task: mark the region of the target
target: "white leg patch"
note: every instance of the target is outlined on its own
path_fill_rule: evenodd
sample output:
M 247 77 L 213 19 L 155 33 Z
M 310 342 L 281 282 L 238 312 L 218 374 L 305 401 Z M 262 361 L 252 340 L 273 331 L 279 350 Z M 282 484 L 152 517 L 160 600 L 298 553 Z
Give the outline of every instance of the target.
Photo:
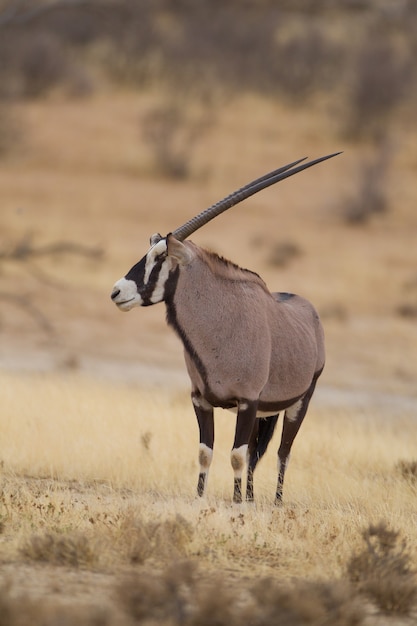
M 202 396 L 199 397 L 192 395 L 192 401 L 193 405 L 197 408 L 201 408 L 205 410 L 210 410 L 213 408 L 211 404 L 205 400 Z
M 235 478 L 241 478 L 243 470 L 245 466 L 247 455 L 248 445 L 244 444 L 238 448 L 234 448 L 231 453 L 231 463 L 234 473 Z
M 211 464 L 213 454 L 213 450 L 206 445 L 201 443 L 199 447 L 199 455 L 200 473 L 208 473 L 209 468 Z
M 302 398 L 299 400 L 293 405 L 286 409 L 286 419 L 291 422 L 295 421 L 302 406 L 302 402 L 303 400 Z

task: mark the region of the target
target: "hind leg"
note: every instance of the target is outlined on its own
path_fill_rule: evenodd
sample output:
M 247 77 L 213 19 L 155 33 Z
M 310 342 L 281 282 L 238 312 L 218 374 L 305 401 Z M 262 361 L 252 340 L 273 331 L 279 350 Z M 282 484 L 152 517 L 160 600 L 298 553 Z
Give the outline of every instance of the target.
M 253 493 L 253 473 L 259 459 L 256 453 L 257 444 L 259 435 L 259 419 L 256 419 L 249 443 L 247 457 L 248 455 L 247 475 L 246 496 L 246 500 L 251 502 L 254 498 Z
M 283 486 L 285 473 L 289 460 L 291 448 L 295 438 L 299 430 L 305 416 L 316 385 L 316 378 L 306 393 L 303 397 L 290 407 L 286 409 L 284 416 L 282 434 L 280 446 L 278 452 L 278 478 L 275 501 L 278 506 L 282 502 Z
M 231 454 L 231 462 L 234 473 L 234 486 L 233 501 L 236 503 L 242 503 L 242 475 L 244 467 L 247 462 L 249 457 L 248 450 L 251 439 L 256 423 L 257 401 L 241 400 L 238 405 L 238 409 L 234 442 Z
M 258 463 L 266 451 L 275 429 L 279 414 L 278 414 L 265 418 L 257 418 L 249 443 L 248 452 L 247 484 L 246 493 L 246 500 L 250 502 L 254 500 L 253 485 L 253 474 Z

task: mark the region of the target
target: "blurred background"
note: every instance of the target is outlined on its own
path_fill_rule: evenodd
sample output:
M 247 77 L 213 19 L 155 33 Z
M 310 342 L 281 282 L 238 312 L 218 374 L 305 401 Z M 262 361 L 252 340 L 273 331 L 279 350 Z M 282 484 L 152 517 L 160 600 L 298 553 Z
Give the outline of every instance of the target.
M 322 317 L 327 337 L 328 360 L 321 389 L 328 402 L 376 402 L 383 407 L 417 403 L 417 124 L 417 5 L 413 0 L 393 2 L 381 0 L 226 1 L 155 0 L 0 0 L 0 369 L 19 371 L 75 371 L 136 383 L 187 386 L 181 345 L 166 324 L 163 304 L 121 315 L 108 298 L 114 282 L 146 253 L 151 233 L 165 234 L 246 182 L 293 160 L 342 150 L 344 154 L 250 198 L 194 235 L 193 240 L 261 274 L 272 290 L 297 292 L 312 300 Z

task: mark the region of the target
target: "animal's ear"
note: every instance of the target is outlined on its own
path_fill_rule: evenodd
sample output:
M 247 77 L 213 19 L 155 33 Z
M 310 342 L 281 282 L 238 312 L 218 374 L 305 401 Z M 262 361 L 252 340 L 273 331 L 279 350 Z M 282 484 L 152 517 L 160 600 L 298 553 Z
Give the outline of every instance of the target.
M 172 257 L 181 265 L 186 265 L 190 262 L 192 258 L 192 254 L 190 249 L 181 242 L 179 241 L 170 233 L 166 236 L 167 247 L 167 251 L 168 255 Z
M 152 246 L 161 241 L 163 237 L 158 233 L 154 233 L 156 234 L 151 235 L 150 240 L 150 245 Z

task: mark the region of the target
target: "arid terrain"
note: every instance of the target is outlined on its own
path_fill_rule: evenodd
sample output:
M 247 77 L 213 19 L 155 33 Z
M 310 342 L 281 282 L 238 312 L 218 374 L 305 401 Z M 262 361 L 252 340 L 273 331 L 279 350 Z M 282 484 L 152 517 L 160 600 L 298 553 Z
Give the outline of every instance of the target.
M 12 108 L 22 135 L 0 164 L 0 626 L 72 624 L 263 625 L 357 625 L 414 624 L 417 617 L 417 459 L 416 450 L 417 408 L 417 142 L 406 102 L 383 141 L 349 137 L 341 131 L 331 92 L 320 92 L 299 105 L 247 91 L 219 104 L 208 122 L 200 99 L 181 100 L 187 119 L 166 142 L 176 141 L 189 159 L 186 176 L 169 176 L 162 170 L 159 140 L 144 140 L 150 112 L 159 110 L 167 93 L 156 84 L 140 90 L 106 82 L 86 97 L 73 97 L 59 87 L 40 98 L 17 100 Z M 217 410 L 215 453 L 206 498 L 196 499 L 198 436 L 180 342 L 166 325 L 163 304 L 122 315 L 109 299 L 113 283 L 147 252 L 150 235 L 158 231 L 164 235 L 238 187 L 268 171 L 304 156 L 312 158 L 343 150 L 342 154 L 257 195 L 210 223 L 192 237 L 195 242 L 259 273 L 272 290 L 295 292 L 310 298 L 320 312 L 326 332 L 327 362 L 308 415 L 294 445 L 282 508 L 273 506 L 280 427 L 255 476 L 255 505 L 231 503 L 233 475 L 229 458 L 235 420 L 231 413 Z M 379 192 L 383 208 L 367 211 Z M 196 141 L 186 134 L 202 125 Z

